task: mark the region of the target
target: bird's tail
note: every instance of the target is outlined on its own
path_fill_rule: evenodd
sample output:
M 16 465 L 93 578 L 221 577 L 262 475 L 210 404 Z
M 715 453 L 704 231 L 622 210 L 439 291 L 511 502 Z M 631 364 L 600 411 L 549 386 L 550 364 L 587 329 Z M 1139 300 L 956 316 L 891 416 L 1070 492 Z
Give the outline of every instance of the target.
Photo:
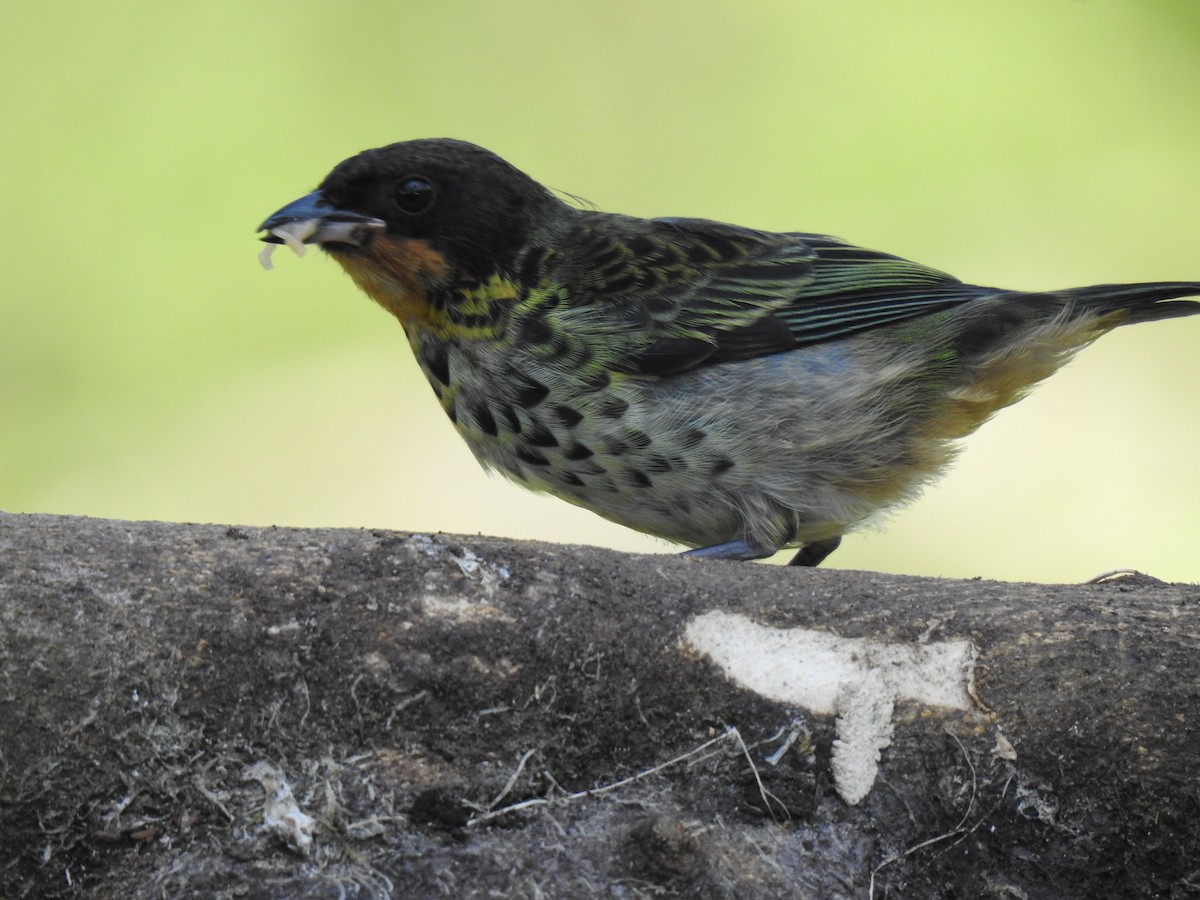
M 1200 282 L 1159 282 L 1153 283 L 1098 285 L 1056 292 L 1054 294 L 1068 305 L 1097 312 L 1107 320 L 1112 313 L 1110 327 L 1186 316 L 1200 313 L 1200 300 L 1178 299 L 1189 297 L 1200 297 Z
M 961 381 L 947 395 L 950 401 L 938 426 L 943 433 L 956 438 L 971 432 L 996 411 L 1020 399 L 1037 383 L 1051 374 L 1082 349 L 1107 332 L 1121 325 L 1200 314 L 1200 301 L 1178 298 L 1200 297 L 1200 282 L 1164 282 L 1139 284 L 1101 285 L 1044 293 L 1000 293 L 971 306 L 960 313 L 954 347 L 961 366 Z

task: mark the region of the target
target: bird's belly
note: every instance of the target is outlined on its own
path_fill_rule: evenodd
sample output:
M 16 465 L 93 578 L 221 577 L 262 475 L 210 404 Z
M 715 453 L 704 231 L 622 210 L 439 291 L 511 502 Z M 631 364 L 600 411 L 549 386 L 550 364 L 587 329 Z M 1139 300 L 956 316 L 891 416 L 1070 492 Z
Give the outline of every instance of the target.
M 537 406 L 517 411 L 518 429 L 481 428 L 460 412 L 455 423 L 481 462 L 536 490 L 546 491 L 628 527 L 683 544 L 701 546 L 741 539 L 773 549 L 842 534 L 883 508 L 907 500 L 950 459 L 947 442 L 921 437 L 922 408 L 896 387 L 906 379 L 905 365 L 859 367 L 850 349 L 836 342 L 778 356 L 719 364 L 668 378 L 615 377 L 596 395 L 553 389 Z M 492 410 L 481 417 L 499 422 L 513 419 L 512 410 Z

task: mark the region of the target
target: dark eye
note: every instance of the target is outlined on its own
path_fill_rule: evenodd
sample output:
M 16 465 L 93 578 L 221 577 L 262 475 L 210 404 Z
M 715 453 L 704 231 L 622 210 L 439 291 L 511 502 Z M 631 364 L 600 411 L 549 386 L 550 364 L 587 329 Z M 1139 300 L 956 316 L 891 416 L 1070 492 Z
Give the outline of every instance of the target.
M 406 178 L 396 187 L 394 197 L 397 205 L 405 214 L 416 215 L 424 212 L 432 206 L 435 196 L 434 186 L 424 177 L 415 176 Z

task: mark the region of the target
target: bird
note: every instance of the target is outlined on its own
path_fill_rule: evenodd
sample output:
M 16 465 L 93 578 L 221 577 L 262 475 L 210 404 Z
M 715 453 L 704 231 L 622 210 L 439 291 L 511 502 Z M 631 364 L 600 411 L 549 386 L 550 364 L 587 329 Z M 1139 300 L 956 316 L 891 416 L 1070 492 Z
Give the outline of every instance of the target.
M 312 243 L 333 258 L 367 295 L 397 319 L 438 401 L 479 462 L 532 490 L 549 493 L 627 527 L 691 548 L 685 556 L 754 561 L 794 547 L 790 565 L 816 566 L 838 547 L 844 535 L 911 501 L 950 465 L 963 439 L 1103 334 L 1122 325 L 1198 314 L 1200 281 L 1110 284 L 1051 291 L 1006 290 L 966 283 L 936 269 L 822 234 L 766 231 L 698 218 L 642 218 L 590 209 L 544 186 L 491 151 L 459 139 L 413 139 L 363 151 L 337 164 L 313 191 L 278 210 L 260 225 L 264 267 L 277 243 L 301 253 Z

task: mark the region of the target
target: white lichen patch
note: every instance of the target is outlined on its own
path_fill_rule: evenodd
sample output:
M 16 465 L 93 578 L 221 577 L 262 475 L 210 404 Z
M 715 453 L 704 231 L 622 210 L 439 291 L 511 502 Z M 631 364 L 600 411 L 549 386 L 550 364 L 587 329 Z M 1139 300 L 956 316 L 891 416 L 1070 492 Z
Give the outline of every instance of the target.
M 842 637 L 828 632 L 803 628 L 781 629 L 760 625 L 742 615 L 713 611 L 694 618 L 685 629 L 684 647 L 710 658 L 734 682 L 765 697 L 822 714 L 838 714 L 833 764 L 836 789 L 847 803 L 857 803 L 868 793 L 876 775 L 880 751 L 890 743 L 894 702 L 905 699 L 932 706 L 966 710 L 972 707 L 975 650 L 970 641 L 895 643 Z
M 686 628 L 684 639 L 691 649 L 709 657 L 733 681 L 768 698 L 805 708 L 816 713 L 832 714 L 838 712 L 837 699 L 843 685 L 858 682 L 871 670 L 879 669 L 895 698 L 954 709 L 968 709 L 972 707 L 969 691 L 973 678 L 975 650 L 968 640 L 913 644 L 846 638 L 828 632 L 802 628 L 780 629 L 759 625 L 745 616 L 715 611 L 696 617 Z
M 264 827 L 273 832 L 287 844 L 302 853 L 308 854 L 312 843 L 315 820 L 300 809 L 282 772 L 271 763 L 260 761 L 246 768 L 241 780 L 255 780 L 261 783 L 265 793 L 262 823 Z
M 831 767 L 836 789 L 846 804 L 855 805 L 867 796 L 875 781 L 882 750 L 890 745 L 893 731 L 894 696 L 881 671 L 876 669 L 866 672 L 860 681 L 844 684 L 838 696 L 838 714 L 831 756 Z

